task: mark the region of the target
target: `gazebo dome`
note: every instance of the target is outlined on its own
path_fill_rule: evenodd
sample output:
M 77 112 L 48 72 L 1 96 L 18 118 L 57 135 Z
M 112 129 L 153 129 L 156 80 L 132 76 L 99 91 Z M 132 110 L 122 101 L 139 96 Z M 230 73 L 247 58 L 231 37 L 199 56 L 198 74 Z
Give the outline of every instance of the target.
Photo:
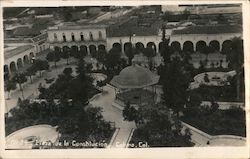
M 141 88 L 149 86 L 157 83 L 159 79 L 159 76 L 153 73 L 149 70 L 141 66 L 134 64 L 131 66 L 129 66 L 123 69 L 118 76 L 114 76 L 110 83 L 112 85 L 116 87 L 121 89 L 128 88 Z

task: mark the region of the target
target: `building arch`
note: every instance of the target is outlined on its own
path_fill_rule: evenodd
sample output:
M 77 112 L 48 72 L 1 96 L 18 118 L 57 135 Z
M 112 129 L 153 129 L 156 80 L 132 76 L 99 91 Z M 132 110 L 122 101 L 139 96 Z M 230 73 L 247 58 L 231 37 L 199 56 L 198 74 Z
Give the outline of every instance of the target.
M 23 67 L 23 65 L 22 58 L 18 58 L 17 61 L 16 65 L 17 63 L 17 68 L 19 69 Z
M 79 49 L 78 51 L 78 46 L 74 45 L 72 47 L 71 45 L 70 54 L 70 55 L 76 57 L 78 55 Z
M 219 41 L 215 40 L 212 40 L 211 42 L 210 40 L 209 47 L 212 52 L 216 51 L 220 51 L 220 45 Z
M 60 52 L 61 50 L 61 48 L 57 46 L 55 46 L 54 49 L 54 51 Z
M 135 48 L 139 51 L 140 51 L 141 53 L 144 48 L 144 44 L 140 42 L 138 42 L 135 44 Z
M 98 46 L 98 50 L 104 50 L 105 52 L 106 48 L 105 45 L 101 44 L 99 45 Z
M 63 52 L 70 52 L 70 48 L 67 46 L 63 46 L 62 49 Z
M 162 42 L 160 42 L 158 48 L 159 46 L 159 51 L 161 54 L 164 49 L 164 43 Z
M 95 45 L 89 45 L 89 52 L 92 57 L 96 57 L 96 54 L 97 50 Z
M 207 46 L 206 42 L 201 40 L 202 41 L 198 41 L 196 44 L 196 51 L 201 53 L 205 53 L 207 48 Z
M 80 47 L 79 53 L 80 51 L 80 55 L 81 53 L 84 57 L 85 56 L 88 54 L 87 47 L 88 46 L 82 45 Z
M 148 42 L 147 45 L 147 47 L 152 48 L 156 53 L 156 44 L 153 42 Z
M 132 48 L 132 43 L 131 42 L 127 42 L 125 43 L 124 44 L 124 52 L 130 51 Z
M 4 73 L 9 73 L 9 69 L 8 65 L 4 65 Z
M 33 52 L 30 52 L 29 57 L 30 57 L 30 61 L 31 60 L 35 57 Z
M 23 57 L 23 61 L 24 65 L 27 64 L 29 64 L 29 60 L 28 55 L 26 55 Z
M 13 60 L 10 64 L 10 71 L 12 72 L 16 72 L 17 71 L 16 64 Z
M 194 47 L 193 42 L 189 41 L 185 41 L 183 44 L 183 51 L 186 52 L 193 53 L 194 51 Z
M 230 40 L 225 40 L 224 42 L 223 40 L 221 52 L 224 54 L 228 54 L 229 50 L 230 52 L 232 48 L 232 41 Z
M 120 43 L 113 43 L 112 47 L 118 49 L 120 53 L 122 51 L 122 47 Z
M 176 52 L 180 52 L 181 50 L 181 46 L 180 42 L 176 41 L 173 41 L 171 44 L 171 48 Z

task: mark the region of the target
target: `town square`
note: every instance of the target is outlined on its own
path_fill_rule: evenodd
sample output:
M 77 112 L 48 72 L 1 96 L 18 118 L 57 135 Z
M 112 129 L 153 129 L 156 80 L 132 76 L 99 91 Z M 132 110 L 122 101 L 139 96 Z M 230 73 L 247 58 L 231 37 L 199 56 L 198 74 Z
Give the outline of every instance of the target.
M 4 64 L 5 118 L 5 150 L 56 149 L 126 148 L 133 149 L 168 147 L 196 147 L 235 146 L 240 147 L 246 145 L 246 136 L 244 50 L 242 4 L 228 4 L 158 5 L 118 6 L 78 6 L 56 7 L 3 7 L 4 43 Z

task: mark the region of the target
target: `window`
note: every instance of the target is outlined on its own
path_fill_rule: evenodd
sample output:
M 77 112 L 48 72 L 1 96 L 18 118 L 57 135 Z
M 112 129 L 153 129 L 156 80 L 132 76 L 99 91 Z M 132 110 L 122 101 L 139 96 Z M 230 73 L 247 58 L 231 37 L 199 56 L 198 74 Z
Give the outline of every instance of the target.
M 74 33 L 71 33 L 72 41 L 75 41 L 75 38 Z
M 57 41 L 57 35 L 58 34 L 54 33 L 54 41 Z
M 93 35 L 90 31 L 89 36 L 91 41 L 93 41 Z
M 66 42 L 66 40 L 67 42 L 66 37 L 64 33 L 62 34 L 63 36 L 63 41 Z
M 102 39 L 102 33 L 103 32 L 99 31 L 99 39 Z
M 84 37 L 82 32 L 80 33 L 81 41 L 84 41 Z

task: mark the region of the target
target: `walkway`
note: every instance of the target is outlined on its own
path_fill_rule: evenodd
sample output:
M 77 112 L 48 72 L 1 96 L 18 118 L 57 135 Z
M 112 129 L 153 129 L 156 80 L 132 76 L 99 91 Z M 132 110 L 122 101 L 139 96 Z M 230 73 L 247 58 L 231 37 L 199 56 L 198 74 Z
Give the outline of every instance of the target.
M 42 76 L 41 79 L 38 72 L 37 75 L 32 77 L 33 79 L 33 83 L 31 83 L 29 78 L 28 76 L 27 81 L 24 85 L 23 83 L 23 88 L 24 98 L 28 98 L 29 97 L 33 98 L 37 96 L 38 96 L 38 89 L 40 82 L 42 85 L 46 85 L 44 78 L 55 78 L 60 74 L 61 74 L 65 67 L 72 67 L 75 65 L 66 65 L 66 61 L 65 60 L 61 60 L 58 64 L 59 66 L 55 69 L 54 67 L 49 73 L 48 71 L 44 71 Z M 5 113 L 9 112 L 12 108 L 16 107 L 18 99 L 19 98 L 23 99 L 22 98 L 22 95 L 19 87 L 17 84 L 17 89 L 11 93 L 10 99 L 9 100 L 5 100 Z M 9 97 L 8 96 L 8 92 L 5 92 L 5 98 Z M 51 64 L 50 62 L 50 66 L 53 66 L 52 62 Z
M 117 108 L 112 106 L 112 102 L 114 101 L 115 97 L 115 93 L 114 89 L 110 86 L 104 86 L 103 89 L 104 93 L 99 96 L 94 100 L 90 102 L 93 106 L 95 106 L 103 108 L 103 110 L 102 114 L 105 120 L 108 121 L 115 122 L 115 124 L 116 128 L 120 128 L 120 129 L 111 146 L 111 148 L 125 148 L 126 144 L 126 143 L 128 140 L 131 130 L 136 127 L 134 122 L 128 122 L 123 120 L 122 112 L 121 110 Z

